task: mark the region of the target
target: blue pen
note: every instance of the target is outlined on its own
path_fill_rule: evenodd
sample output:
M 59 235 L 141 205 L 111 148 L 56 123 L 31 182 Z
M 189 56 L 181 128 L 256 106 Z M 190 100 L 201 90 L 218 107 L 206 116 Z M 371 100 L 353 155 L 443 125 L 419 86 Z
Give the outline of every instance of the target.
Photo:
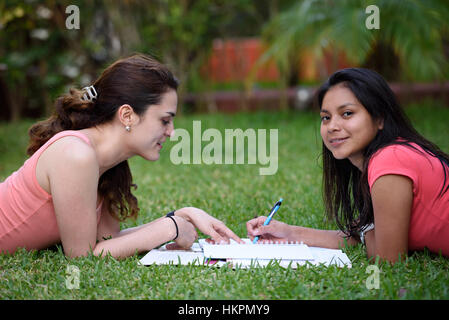
M 283 199 L 281 198 L 274 206 L 271 210 L 270 214 L 268 216 L 263 225 L 265 226 L 269 224 L 272 219 L 272 218 L 274 215 L 278 210 L 282 203 Z M 259 238 L 259 236 L 256 236 L 253 241 L 253 244 L 256 244 Z

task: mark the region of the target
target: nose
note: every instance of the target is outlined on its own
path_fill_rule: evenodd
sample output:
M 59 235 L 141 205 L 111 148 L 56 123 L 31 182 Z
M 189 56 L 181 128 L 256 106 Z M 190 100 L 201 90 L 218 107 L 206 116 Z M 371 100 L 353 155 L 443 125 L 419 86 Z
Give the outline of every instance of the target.
M 167 137 L 171 138 L 174 134 L 174 127 L 173 122 L 172 124 L 168 126 L 166 131 L 165 134 Z
M 330 132 L 339 131 L 341 127 L 340 124 L 340 123 L 337 117 L 332 117 L 329 122 L 328 121 L 327 128 L 328 132 Z

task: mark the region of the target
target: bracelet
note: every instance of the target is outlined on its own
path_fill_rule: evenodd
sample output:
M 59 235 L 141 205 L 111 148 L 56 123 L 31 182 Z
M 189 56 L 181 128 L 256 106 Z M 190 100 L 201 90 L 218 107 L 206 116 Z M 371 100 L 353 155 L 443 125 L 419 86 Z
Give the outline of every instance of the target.
M 172 241 L 177 239 L 179 234 L 179 230 L 176 222 L 174 218 L 173 219 L 174 213 L 176 211 L 173 211 L 169 212 L 166 216 L 166 217 L 171 219 L 174 223 L 176 228 L 176 235 L 174 239 Z
M 374 223 L 369 224 L 371 225 L 365 226 L 359 234 L 360 240 L 363 245 L 365 245 L 365 233 L 374 229 Z
M 176 210 L 174 210 L 166 214 L 166 217 L 169 217 L 174 216 Z

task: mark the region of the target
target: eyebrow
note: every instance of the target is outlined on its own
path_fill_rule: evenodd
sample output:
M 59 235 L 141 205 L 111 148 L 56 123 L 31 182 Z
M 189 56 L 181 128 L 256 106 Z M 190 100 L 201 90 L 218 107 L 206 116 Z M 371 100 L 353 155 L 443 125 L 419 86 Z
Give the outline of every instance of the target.
M 356 104 L 349 102 L 347 103 L 345 103 L 337 107 L 337 110 L 341 110 L 340 109 L 345 107 L 349 105 L 356 105 Z M 331 113 L 325 109 L 321 109 L 320 112 L 327 113 Z
M 175 113 L 171 112 L 165 112 L 168 114 L 173 117 L 177 116 L 176 115 Z

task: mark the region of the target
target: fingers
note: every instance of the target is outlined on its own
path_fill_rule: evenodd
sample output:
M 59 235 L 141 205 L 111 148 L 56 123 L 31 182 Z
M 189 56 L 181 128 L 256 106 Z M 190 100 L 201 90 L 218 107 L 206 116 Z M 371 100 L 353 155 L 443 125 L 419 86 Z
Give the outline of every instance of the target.
M 245 242 L 230 229 L 221 221 L 211 216 L 204 212 L 201 212 L 201 215 L 195 215 L 190 222 L 203 233 L 211 237 L 211 242 L 216 243 L 230 243 L 230 239 L 231 239 L 238 243 L 244 244 Z M 253 240 L 255 236 L 270 232 L 270 229 L 262 228 L 264 223 L 267 218 L 266 216 L 260 216 L 251 220 L 246 223 L 248 237 Z M 195 242 L 198 237 L 195 229 Z M 176 241 L 180 244 L 182 241 Z
M 256 235 L 260 235 L 269 234 L 273 233 L 273 225 L 268 225 L 264 226 L 262 225 L 253 230 Z
M 213 227 L 209 230 L 208 234 L 211 238 L 212 239 L 207 239 L 205 240 L 209 243 L 224 243 L 229 244 L 231 239 L 238 243 L 244 244 L 245 242 L 239 237 L 222 222 L 218 221 L 211 226 Z
M 181 245 L 180 247 L 177 243 L 170 243 L 166 245 L 166 249 L 169 250 L 179 250 L 181 249 Z
M 211 229 L 208 235 L 210 236 L 212 241 L 215 243 L 229 243 L 229 239 L 227 239 L 223 237 L 217 232 L 212 228 Z
M 259 236 L 259 243 L 270 243 L 270 241 L 278 241 L 285 240 L 287 235 L 283 227 L 285 224 L 279 222 L 273 219 L 270 224 L 266 225 L 262 223 L 266 221 L 265 217 L 261 217 L 254 219 L 256 221 L 250 221 L 248 231 L 248 235 L 253 241 L 255 236 Z
M 224 223 L 220 223 L 216 225 L 214 225 L 214 227 L 218 233 L 222 236 L 227 243 L 229 243 L 229 239 L 232 239 L 238 243 L 244 243 L 244 241 L 239 237 L 230 229 L 223 224 Z
M 259 235 L 257 229 L 261 226 L 262 226 L 265 221 L 267 217 L 265 216 L 262 216 L 249 220 L 246 224 L 248 236 L 253 237 L 257 235 Z

